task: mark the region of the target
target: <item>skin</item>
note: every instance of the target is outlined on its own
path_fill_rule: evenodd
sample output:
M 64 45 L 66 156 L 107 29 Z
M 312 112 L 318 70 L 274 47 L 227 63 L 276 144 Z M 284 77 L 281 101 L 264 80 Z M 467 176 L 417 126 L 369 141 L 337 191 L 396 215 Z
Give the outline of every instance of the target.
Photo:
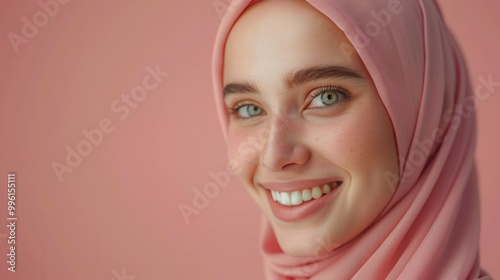
M 238 178 L 270 221 L 281 249 L 288 255 L 301 257 L 322 255 L 352 240 L 370 225 L 389 202 L 395 190 L 394 186 L 390 186 L 383 175 L 387 173 L 398 174 L 397 149 L 391 121 L 368 72 L 359 56 L 354 52 L 345 52 L 345 46 L 353 47 L 342 31 L 328 18 L 304 1 L 264 0 L 253 5 L 244 12 L 232 28 L 225 47 L 223 81 L 225 86 L 232 84 L 248 84 L 254 87 L 255 93 L 235 88 L 225 98 L 226 107 L 231 113 L 228 131 L 228 157 L 235 169 Z M 285 222 L 278 219 L 271 210 L 262 182 L 282 182 L 329 177 L 339 177 L 343 182 L 335 199 L 322 211 L 296 222 Z M 325 77 L 287 87 L 283 81 L 288 73 L 306 68 L 326 65 L 341 66 L 358 73 L 361 77 Z M 337 97 L 338 101 L 332 105 L 321 100 L 328 92 L 330 97 Z M 311 93 L 323 91 L 323 95 L 311 99 Z M 326 86 L 340 87 L 344 90 L 335 89 L 324 92 Z M 342 97 L 348 92 L 348 98 Z

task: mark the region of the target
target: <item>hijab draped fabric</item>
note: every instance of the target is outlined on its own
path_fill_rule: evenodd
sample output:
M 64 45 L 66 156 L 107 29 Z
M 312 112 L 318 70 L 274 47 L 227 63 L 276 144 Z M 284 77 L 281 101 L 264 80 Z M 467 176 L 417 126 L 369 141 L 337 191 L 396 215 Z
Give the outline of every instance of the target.
M 390 116 L 396 137 L 400 169 L 400 174 L 386 174 L 389 183 L 392 179 L 396 189 L 393 198 L 371 226 L 354 239 L 340 247 L 323 255 L 301 258 L 286 255 L 279 247 L 270 224 L 263 217 L 260 247 L 264 261 L 265 272 L 268 279 L 447 279 L 490 279 L 479 267 L 479 214 L 478 191 L 474 158 L 476 138 L 475 102 L 479 99 L 472 92 L 466 67 L 457 44 L 445 25 L 439 8 L 433 0 L 379 0 L 363 1 L 341 0 L 307 0 L 311 5 L 331 19 L 346 35 L 363 61 Z M 224 135 L 227 139 L 228 116 L 224 106 L 222 77 L 224 47 L 229 31 L 241 13 L 255 0 L 233 0 L 222 19 L 215 41 L 213 57 L 213 82 L 216 104 Z

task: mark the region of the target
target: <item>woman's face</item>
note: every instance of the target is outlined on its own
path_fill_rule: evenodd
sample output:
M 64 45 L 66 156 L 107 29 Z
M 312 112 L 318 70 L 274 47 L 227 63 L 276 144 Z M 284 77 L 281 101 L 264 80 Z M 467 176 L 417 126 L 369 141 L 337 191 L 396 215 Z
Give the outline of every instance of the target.
M 270 221 L 282 250 L 291 256 L 319 256 L 349 241 L 369 226 L 390 200 L 395 189 L 386 181 L 385 174 L 398 174 L 397 150 L 390 118 L 363 63 L 341 30 L 324 15 L 304 1 L 282 1 L 260 1 L 248 8 L 234 25 L 227 40 L 224 61 L 224 100 L 230 115 L 228 133 L 228 157 L 238 177 Z

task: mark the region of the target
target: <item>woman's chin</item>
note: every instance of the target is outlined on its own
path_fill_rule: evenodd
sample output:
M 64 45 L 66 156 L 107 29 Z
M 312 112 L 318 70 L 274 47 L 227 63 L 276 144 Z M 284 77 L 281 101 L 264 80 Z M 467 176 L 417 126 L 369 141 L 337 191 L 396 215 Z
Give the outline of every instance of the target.
M 252 196 L 267 218 L 273 230 L 281 250 L 287 255 L 295 257 L 319 257 L 328 253 L 341 245 L 332 235 L 331 229 L 325 226 L 329 218 L 322 213 L 318 215 L 299 222 L 285 222 L 276 217 L 270 208 L 268 202 L 264 194 L 255 192 Z
M 280 229 L 274 226 L 274 231 L 279 245 L 285 254 L 295 257 L 320 257 L 329 253 L 340 246 L 342 244 L 333 239 L 330 234 L 321 233 L 316 229 L 301 229 L 297 232 L 290 231 L 290 229 Z

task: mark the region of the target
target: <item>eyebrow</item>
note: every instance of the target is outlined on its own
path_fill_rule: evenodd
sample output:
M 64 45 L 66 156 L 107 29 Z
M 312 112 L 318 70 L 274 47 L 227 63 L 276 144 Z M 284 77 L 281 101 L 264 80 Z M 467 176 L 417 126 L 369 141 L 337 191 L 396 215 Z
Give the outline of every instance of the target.
M 289 90 L 298 85 L 316 80 L 330 78 L 346 78 L 363 79 L 363 76 L 357 72 L 347 67 L 327 65 L 325 66 L 315 66 L 290 72 L 285 75 L 283 82 L 288 90 Z M 239 83 L 230 83 L 225 86 L 223 92 L 224 98 L 234 93 L 258 93 L 257 87 L 253 83 L 246 81 Z

